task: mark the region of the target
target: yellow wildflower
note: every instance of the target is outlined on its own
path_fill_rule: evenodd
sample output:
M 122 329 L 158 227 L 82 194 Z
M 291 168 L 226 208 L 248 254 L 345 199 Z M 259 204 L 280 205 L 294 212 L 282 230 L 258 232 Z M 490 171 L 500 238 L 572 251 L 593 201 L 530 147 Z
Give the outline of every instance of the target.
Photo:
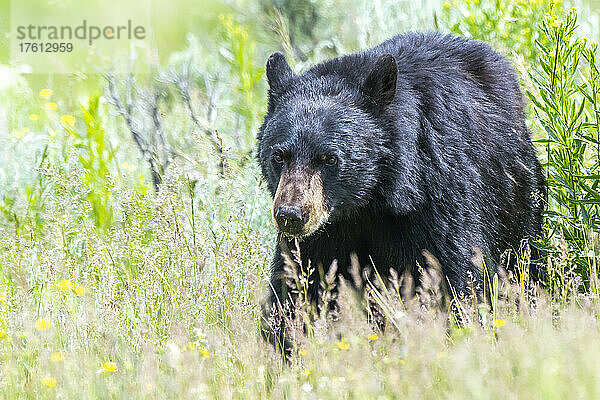
M 33 121 L 37 121 L 39 118 L 40 117 L 36 114 L 31 114 L 29 117 L 30 120 Z
M 60 121 L 63 125 L 67 125 L 71 126 L 71 127 L 75 125 L 76 119 L 74 116 L 70 115 L 62 115 L 60 119 Z
M 208 350 L 203 347 L 202 346 L 199 350 L 202 355 L 203 356 L 207 358 L 211 355 L 210 354 Z
M 313 372 L 309 369 L 304 369 L 303 372 L 303 374 L 307 377 Z
M 110 362 L 105 362 L 102 366 L 102 370 L 106 372 L 116 372 L 117 370 L 115 363 L 108 361 Z
M 42 319 L 38 319 L 35 323 L 35 328 L 39 331 L 48 330 L 51 326 L 51 321 L 45 318 L 40 318 Z
M 451 4 L 449 1 L 445 1 L 443 4 L 443 9 L 447 10 L 451 8 L 452 5 Z
M 344 341 L 340 341 L 339 343 L 338 341 L 337 347 L 341 350 L 348 350 L 350 346 L 349 343 L 348 343 Z
M 196 346 L 193 342 L 189 342 L 187 346 L 188 350 L 193 350 Z
M 53 378 L 49 376 L 48 376 L 41 379 L 41 383 L 46 386 L 51 388 L 56 386 L 57 382 L 56 379 Z
M 60 362 L 64 360 L 64 354 L 61 352 L 52 352 L 50 356 L 50 360 L 55 363 Z
M 82 285 L 77 285 L 74 290 L 77 296 L 81 296 L 80 297 L 85 295 L 86 291 L 85 287 Z
M 53 92 L 51 89 L 41 89 L 39 93 L 40 97 L 46 98 L 46 99 L 52 96 Z
M 125 161 L 121 164 L 121 168 L 125 169 L 134 170 L 136 168 L 135 165 L 132 164 Z
M 2 330 L 0 330 L 0 338 L 4 338 L 2 337 L 6 336 L 6 332 Z
M 49 110 L 56 110 L 57 108 L 57 104 L 54 102 L 50 102 L 46 103 L 46 108 Z
M 72 287 L 72 282 L 69 280 L 62 280 L 58 282 L 58 287 L 61 291 L 65 292 L 69 291 Z
M 299 351 L 299 355 L 302 356 L 306 356 L 308 353 L 306 349 L 300 349 Z
M 376 341 L 379 338 L 377 334 L 375 333 L 373 333 L 367 336 L 368 340 L 372 342 L 372 341 Z
M 24 134 L 31 132 L 29 131 L 31 130 L 27 127 L 24 127 L 23 130 L 22 130 Z
M 0 303 L 2 303 L 6 301 L 6 294 L 4 293 L 0 293 Z
M 503 319 L 495 319 L 494 326 L 497 327 L 501 327 L 505 325 L 505 320 Z

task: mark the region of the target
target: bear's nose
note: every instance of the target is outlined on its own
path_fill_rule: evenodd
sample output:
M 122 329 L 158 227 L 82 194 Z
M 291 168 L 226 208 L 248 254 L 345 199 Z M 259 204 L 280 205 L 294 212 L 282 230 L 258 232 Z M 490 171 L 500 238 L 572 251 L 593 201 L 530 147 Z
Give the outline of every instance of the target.
M 299 234 L 302 230 L 304 223 L 300 207 L 296 206 L 277 206 L 275 214 L 275 218 L 278 226 L 281 231 L 294 235 L 295 234 Z

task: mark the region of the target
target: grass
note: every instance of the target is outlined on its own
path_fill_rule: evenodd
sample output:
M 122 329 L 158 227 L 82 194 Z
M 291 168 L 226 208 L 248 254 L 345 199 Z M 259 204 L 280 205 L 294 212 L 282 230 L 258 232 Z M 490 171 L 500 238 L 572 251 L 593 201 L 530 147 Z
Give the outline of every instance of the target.
M 168 70 L 137 77 L 130 94 L 132 117 L 128 122 L 116 111 L 109 92 L 96 88 L 82 98 L 72 98 L 69 86 L 30 87 L 21 76 L 12 87 L 2 89 L 0 117 L 5 114 L 10 133 L 0 141 L 0 399 L 39 398 L 332 398 L 482 398 L 600 398 L 600 348 L 597 237 L 597 112 L 598 81 L 594 44 L 577 38 L 574 16 L 544 2 L 501 1 L 427 2 L 427 8 L 396 7 L 397 1 L 349 2 L 343 11 L 330 2 L 310 2 L 315 9 L 315 24 L 308 24 L 290 2 L 245 4 L 232 15 L 219 18 L 213 42 L 203 44 L 191 35 L 188 49 L 172 54 Z M 424 268 L 420 289 L 413 295 L 403 295 L 412 284 L 400 277 L 384 288 L 374 281 L 367 297 L 379 304 L 387 320 L 385 332 L 369 322 L 365 307 L 366 300 L 340 282 L 340 316 L 314 314 L 309 331 L 295 325 L 296 346 L 289 366 L 260 337 L 260 304 L 265 294 L 275 237 L 269 214 L 270 200 L 252 156 L 253 138 L 265 107 L 265 86 L 261 76 L 263 59 L 281 43 L 298 70 L 321 59 L 370 45 L 386 37 L 391 26 L 402 31 L 421 24 L 490 41 L 512 60 L 531 99 L 528 118 L 551 181 L 545 240 L 535 244 L 544 248 L 544 288 L 528 281 L 528 252 L 519 256 L 519 274 L 492 277 L 490 304 L 460 303 L 461 324 L 456 323 L 443 304 L 436 268 Z M 154 189 L 148 161 L 159 163 L 159 191 Z M 132 139 L 130 126 L 138 127 L 144 155 Z M 516 18 L 515 24 L 497 27 L 497 23 Z M 156 132 L 160 131 L 171 147 L 165 147 Z M 172 154 L 167 163 L 161 154 Z

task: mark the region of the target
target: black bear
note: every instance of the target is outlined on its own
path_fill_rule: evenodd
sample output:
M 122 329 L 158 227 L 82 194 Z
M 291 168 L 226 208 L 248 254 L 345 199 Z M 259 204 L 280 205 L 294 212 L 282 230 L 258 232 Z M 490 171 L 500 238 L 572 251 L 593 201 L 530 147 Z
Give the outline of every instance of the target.
M 535 153 L 524 118 L 524 103 L 516 75 L 507 60 L 485 43 L 437 33 L 410 33 L 396 36 L 369 50 L 325 61 L 298 75 L 294 74 L 281 53 L 274 53 L 267 61 L 266 72 L 269 85 L 268 110 L 258 135 L 258 157 L 264 178 L 273 197 L 272 217 L 279 233 L 272 269 L 270 297 L 265 308 L 268 315 L 291 299 L 283 277 L 284 259 L 294 260 L 290 253 L 298 243 L 302 262 L 326 269 L 336 260 L 339 275 L 348 276 L 352 253 L 357 256 L 361 268 L 375 268 L 384 276 L 392 268 L 400 273 L 416 271 L 415 265 L 425 265 L 424 250 L 437 258 L 448 285 L 458 294 L 465 294 L 473 286 L 481 288 L 484 274 L 480 263 L 474 262 L 476 255 L 482 255 L 489 273 L 493 274 L 503 251 L 518 247 L 523 239 L 534 238 L 540 233 L 545 195 L 544 173 Z M 316 271 L 310 280 L 309 296 L 317 301 L 319 288 L 319 275 Z

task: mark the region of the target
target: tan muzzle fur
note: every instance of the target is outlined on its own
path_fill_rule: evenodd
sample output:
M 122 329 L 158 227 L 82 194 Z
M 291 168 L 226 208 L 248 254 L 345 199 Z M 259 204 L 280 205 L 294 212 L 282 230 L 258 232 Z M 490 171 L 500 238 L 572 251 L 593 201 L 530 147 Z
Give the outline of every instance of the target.
M 319 172 L 312 173 L 304 169 L 295 168 L 291 170 L 285 170 L 281 176 L 274 199 L 272 210 L 272 215 L 274 223 L 279 231 L 285 233 L 285 227 L 279 227 L 275 217 L 276 209 L 280 206 L 295 206 L 299 207 L 306 222 L 299 237 L 309 236 L 322 226 L 329 219 L 329 213 L 324 196 L 323 183 Z

